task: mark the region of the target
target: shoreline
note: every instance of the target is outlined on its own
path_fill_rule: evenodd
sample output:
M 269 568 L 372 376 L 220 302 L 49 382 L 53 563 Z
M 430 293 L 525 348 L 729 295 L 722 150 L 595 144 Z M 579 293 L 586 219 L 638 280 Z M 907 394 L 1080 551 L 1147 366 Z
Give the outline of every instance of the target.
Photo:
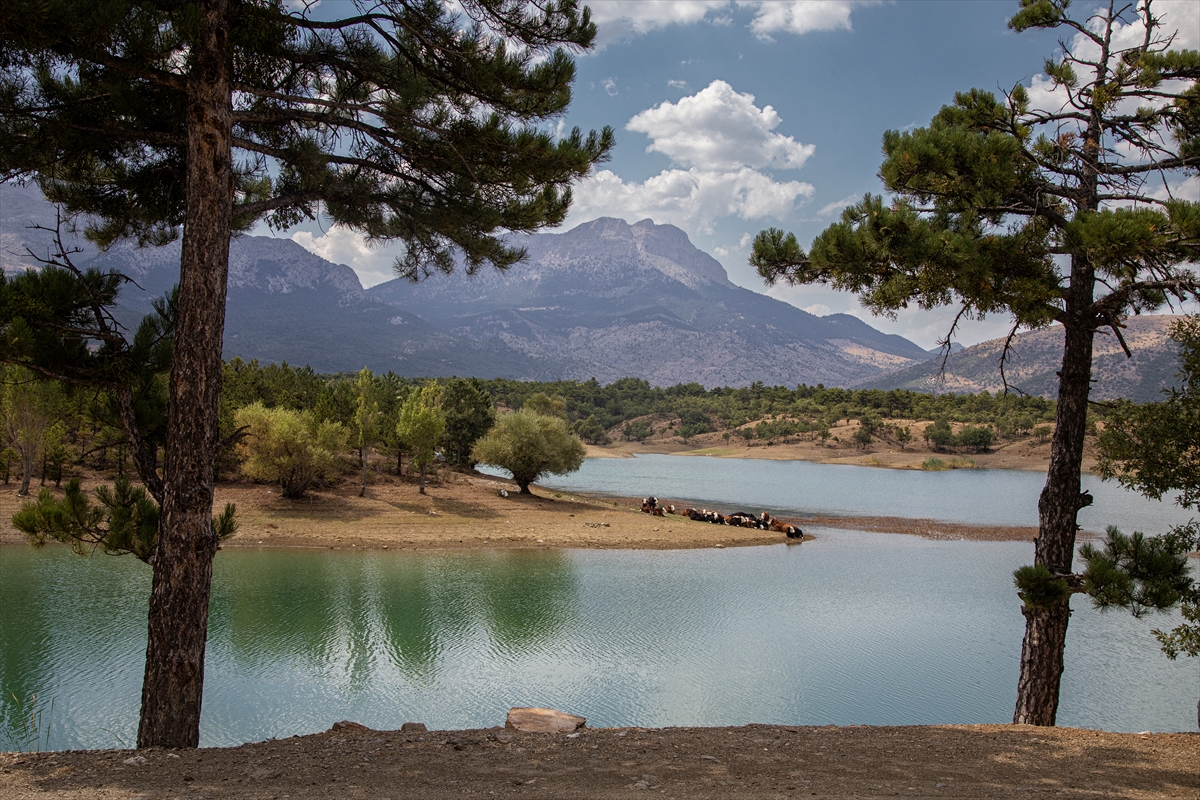
M 260 548 L 297 548 L 343 550 L 368 550 L 593 549 L 666 550 L 800 544 L 814 539 L 810 529 L 829 528 L 887 534 L 913 535 L 933 540 L 1033 541 L 1037 527 L 972 525 L 939 520 L 868 515 L 781 516 L 782 522 L 796 524 L 807 533 L 802 540 L 788 540 L 783 533 L 699 522 L 678 514 L 656 517 L 640 512 L 640 499 L 560 491 L 535 486 L 533 495 L 519 495 L 510 481 L 480 473 L 445 471 L 420 496 L 415 480 L 380 474 L 368 487 L 366 497 L 358 498 L 359 484 L 349 481 L 314 491 L 300 500 L 284 500 L 274 485 L 243 482 L 217 484 L 215 507 L 232 501 L 238 508 L 239 531 L 222 546 L 227 549 Z M 0 544 L 26 544 L 26 538 L 12 527 L 11 516 L 28 499 L 15 497 L 16 486 L 0 487 Z M 90 476 L 84 483 L 85 490 L 107 481 L 103 476 Z M 660 497 L 662 505 L 677 501 Z

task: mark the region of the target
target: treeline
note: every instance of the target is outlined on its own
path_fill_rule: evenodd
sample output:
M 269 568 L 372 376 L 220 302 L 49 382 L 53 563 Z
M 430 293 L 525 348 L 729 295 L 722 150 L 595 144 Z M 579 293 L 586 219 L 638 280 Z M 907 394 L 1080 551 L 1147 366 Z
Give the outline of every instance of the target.
M 347 470 L 347 462 L 364 466 L 370 456 L 392 460 L 389 470 L 402 473 L 405 457 L 416 456 L 412 426 L 421 407 L 435 407 L 443 422 L 431 449 L 451 465 L 470 466 L 471 447 L 494 423 L 496 412 L 532 407 L 541 413 L 564 417 L 571 431 L 590 444 L 678 436 L 684 440 L 715 431 L 728 438 L 772 442 L 805 438 L 829 440 L 831 428 L 857 420 L 851 444 L 865 445 L 880 437 L 904 446 L 918 435 L 898 420 L 925 423 L 924 438 L 934 450 L 985 449 L 1004 437 L 1048 434 L 1055 410 L 1054 401 L 1039 397 L 994 394 L 927 394 L 905 390 L 855 390 L 802 385 L 792 388 L 755 383 L 747 387 L 706 389 L 695 382 L 660 389 L 641 379 L 625 378 L 604 386 L 596 380 L 540 382 L 449 378 L 434 380 L 368 373 L 325 375 L 306 367 L 234 359 L 224 364 L 219 433 L 228 444 L 219 465 L 221 479 L 240 472 L 262 477 L 245 444 L 249 426 L 273 421 L 277 430 L 305 427 L 318 452 L 329 453 L 316 479 Z M 5 373 L 3 396 L 7 445 L 0 454 L 0 477 L 58 482 L 71 464 L 123 475 L 131 471 L 129 450 L 112 401 L 103 391 L 63 388 L 10 367 Z M 162 414 L 162 406 L 146 399 L 142 415 Z M 408 439 L 401 423 L 406 403 L 410 405 Z

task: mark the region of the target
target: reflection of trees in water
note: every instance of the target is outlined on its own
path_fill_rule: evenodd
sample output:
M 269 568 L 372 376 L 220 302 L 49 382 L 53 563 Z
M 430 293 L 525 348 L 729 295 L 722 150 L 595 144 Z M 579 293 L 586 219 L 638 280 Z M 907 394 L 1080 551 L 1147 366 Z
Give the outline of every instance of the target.
M 28 552 L 18 552 L 16 547 L 5 547 L 0 553 L 0 585 L 3 589 L 3 599 L 0 603 L 0 750 L 26 750 L 24 716 L 28 698 L 51 679 L 51 657 L 48 634 L 54 627 L 48 605 L 44 600 L 45 587 L 39 586 L 38 576 Z
M 38 552 L 22 546 L 0 546 L 0 750 L 36 748 L 30 734 L 41 735 L 41 744 L 54 749 L 64 747 L 94 732 L 90 729 L 64 732 L 60 722 L 70 707 L 69 696 L 74 691 L 110 693 L 131 668 L 139 679 L 145 649 L 146 603 L 151 573 L 145 565 L 133 559 L 77 556 L 55 543 Z M 135 712 L 129 725 L 114 724 L 121 736 L 131 738 L 137 722 Z M 42 713 L 31 723 L 29 716 L 38 711 Z
M 497 650 L 514 655 L 526 652 L 554 639 L 576 615 L 577 579 L 571 562 L 563 553 L 530 551 L 455 555 L 323 555 L 270 552 L 238 554 L 224 563 L 214 596 L 211 627 L 215 635 L 227 635 L 234 659 L 255 672 L 288 661 L 299 661 L 324 671 L 343 665 L 351 688 L 366 686 L 377 658 L 385 655 L 409 681 L 428 682 L 435 678 L 438 655 L 480 631 L 488 636 Z

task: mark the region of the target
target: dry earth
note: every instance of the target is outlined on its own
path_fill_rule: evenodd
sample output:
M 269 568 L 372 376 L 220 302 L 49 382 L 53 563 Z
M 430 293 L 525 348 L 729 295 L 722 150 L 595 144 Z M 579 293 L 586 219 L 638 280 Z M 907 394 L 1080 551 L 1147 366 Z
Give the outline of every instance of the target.
M 225 749 L 74 752 L 0 755 L 0 800 L 166 798 L 192 799 L 349 798 L 434 800 L 469 797 L 556 798 L 878 798 L 1200 798 L 1200 734 L 1114 734 L 1088 730 L 1035 728 L 1026 726 L 794 727 L 754 725 L 736 728 L 586 729 L 575 735 L 522 733 L 501 729 L 429 732 L 382 732 L 352 728 Z

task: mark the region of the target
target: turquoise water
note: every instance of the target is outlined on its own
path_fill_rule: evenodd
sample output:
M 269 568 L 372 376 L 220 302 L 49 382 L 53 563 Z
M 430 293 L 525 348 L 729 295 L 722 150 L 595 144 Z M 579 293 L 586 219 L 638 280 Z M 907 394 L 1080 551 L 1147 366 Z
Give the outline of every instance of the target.
M 702 503 L 715 508 L 761 510 L 800 515 L 871 515 L 934 519 L 979 524 L 1008 525 L 1038 525 L 1037 500 L 1045 480 L 1045 472 L 1002 470 L 957 470 L 929 472 L 803 462 L 660 455 L 644 455 L 629 459 L 588 459 L 576 474 L 549 477 L 540 485 L 572 491 L 588 491 L 624 496 L 655 496 L 673 501 Z M 1170 525 L 1187 521 L 1192 516 L 1170 502 L 1151 501 L 1092 475 L 1084 475 L 1082 486 L 1096 498 L 1093 505 L 1080 511 L 1079 520 L 1083 529 L 1101 531 L 1110 523 L 1127 531 L 1162 532 Z
M 216 560 L 201 740 L 204 745 L 224 745 L 318 731 L 343 718 L 386 730 L 411 720 L 446 729 L 500 725 L 511 706 L 542 705 L 585 715 L 591 725 L 898 724 L 1007 722 L 1011 719 L 1023 623 L 1010 572 L 1033 558 L 1030 543 L 950 542 L 817 528 L 818 539 L 798 546 L 676 551 L 507 551 L 460 553 L 222 551 Z M 136 735 L 150 569 L 130 558 L 76 557 L 61 548 L 2 547 L 0 551 L 0 750 L 23 745 L 31 732 L 18 721 L 36 695 L 50 749 L 129 746 Z M 1074 598 L 1059 723 L 1121 731 L 1194 729 L 1200 670 L 1195 660 L 1171 662 L 1160 654 L 1149 629 L 1174 625 L 1176 616 L 1136 620 L 1122 613 L 1101 614 Z M 860 472 L 916 478 L 899 501 L 855 478 L 831 481 L 871 501 L 857 506 L 827 488 L 819 503 L 766 502 L 768 479 L 784 484 L 796 474 L 786 462 L 734 462 L 745 482 L 737 495 L 754 507 L 879 514 L 911 506 L 913 496 L 950 496 L 970 483 L 939 492 L 924 486 L 927 474 L 864 469 Z M 684 498 L 660 487 L 685 479 L 700 499 L 719 507 L 723 497 L 700 492 L 730 485 L 728 460 L 675 458 L 630 480 L 654 483 L 639 492 Z M 1102 494 L 1096 502 L 1143 529 L 1165 511 Z M 587 469 L 654 464 L 640 459 L 588 464 Z M 1011 472 L 988 475 L 1008 492 Z M 691 472 L 684 479 L 670 473 L 675 461 Z M 979 483 L 976 506 L 993 495 Z M 928 510 L 915 516 L 955 517 Z

